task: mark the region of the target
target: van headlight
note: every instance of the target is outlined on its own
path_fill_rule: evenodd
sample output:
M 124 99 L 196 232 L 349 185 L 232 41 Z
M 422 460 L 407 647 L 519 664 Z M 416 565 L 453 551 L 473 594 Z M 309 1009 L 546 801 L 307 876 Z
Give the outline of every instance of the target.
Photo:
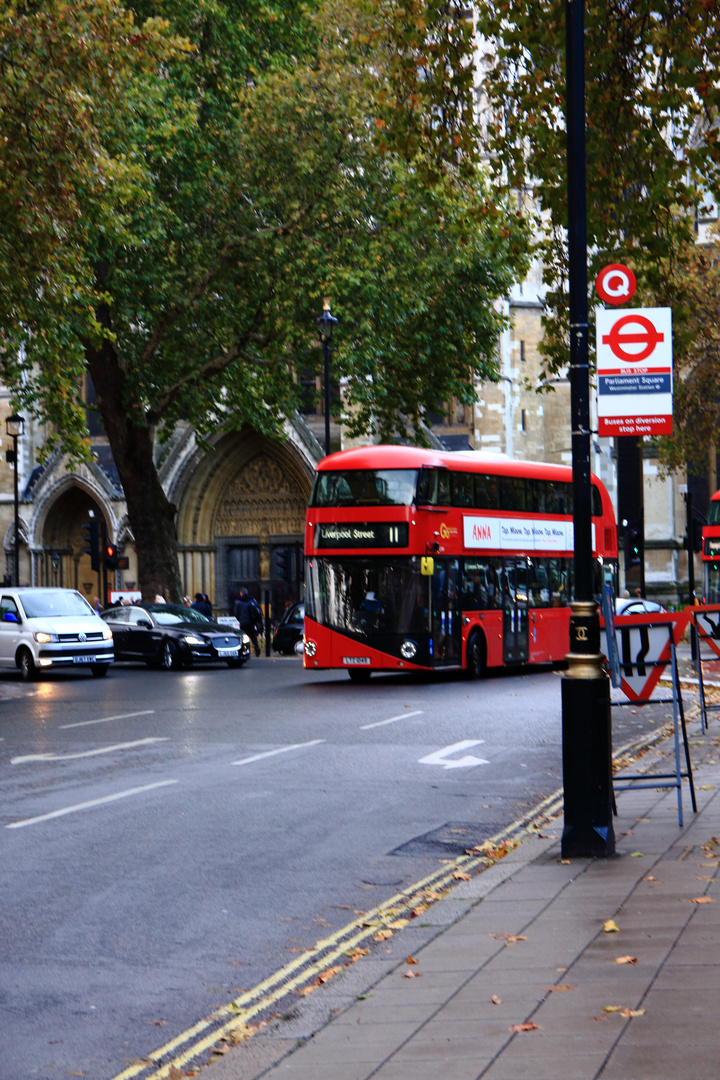
M 111 640 L 113 636 L 112 631 L 109 627 L 104 627 L 102 633 L 103 640 Z
M 415 642 L 410 640 L 405 640 L 402 644 L 400 650 L 402 657 L 407 660 L 412 660 L 415 656 L 417 652 L 417 646 Z
M 58 642 L 58 634 L 41 631 L 37 631 L 33 633 L 35 641 L 39 643 L 43 643 Z

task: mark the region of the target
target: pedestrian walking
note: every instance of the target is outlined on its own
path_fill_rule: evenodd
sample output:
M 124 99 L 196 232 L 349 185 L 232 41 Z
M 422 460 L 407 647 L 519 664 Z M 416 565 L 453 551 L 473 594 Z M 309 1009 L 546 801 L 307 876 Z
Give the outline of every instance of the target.
M 247 634 L 254 648 L 256 657 L 260 655 L 260 650 L 257 638 L 257 631 L 263 626 L 263 612 L 257 601 L 249 595 L 247 589 L 241 588 L 234 606 L 234 614 L 238 621 L 242 632 Z
M 191 607 L 207 617 L 208 619 L 212 619 L 212 607 L 206 594 L 198 593 L 195 594 L 195 598 L 191 606 Z

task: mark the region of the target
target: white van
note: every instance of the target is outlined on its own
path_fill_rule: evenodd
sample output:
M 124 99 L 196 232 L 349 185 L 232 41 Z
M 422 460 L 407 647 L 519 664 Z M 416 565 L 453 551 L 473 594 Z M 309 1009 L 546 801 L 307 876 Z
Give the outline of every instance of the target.
M 112 632 L 78 591 L 60 588 L 24 587 L 20 588 L 0 588 L 0 668 L 19 668 L 23 681 L 31 681 L 39 671 L 86 664 L 94 677 L 104 677 L 114 659 Z

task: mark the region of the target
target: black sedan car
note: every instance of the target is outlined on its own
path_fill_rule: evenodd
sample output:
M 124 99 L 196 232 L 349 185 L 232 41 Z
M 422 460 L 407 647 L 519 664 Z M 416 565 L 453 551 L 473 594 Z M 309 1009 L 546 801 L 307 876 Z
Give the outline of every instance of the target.
M 285 612 L 275 632 L 273 640 L 274 651 L 287 655 L 302 651 L 302 645 L 304 629 L 305 605 L 301 602 L 293 605 Z
M 202 662 L 224 662 L 231 667 L 241 667 L 250 656 L 250 639 L 239 631 L 215 623 L 194 609 L 180 605 L 166 604 L 145 604 L 114 607 L 103 611 L 101 615 L 113 632 L 115 660 L 142 660 L 149 666 L 170 669 L 192 666 Z

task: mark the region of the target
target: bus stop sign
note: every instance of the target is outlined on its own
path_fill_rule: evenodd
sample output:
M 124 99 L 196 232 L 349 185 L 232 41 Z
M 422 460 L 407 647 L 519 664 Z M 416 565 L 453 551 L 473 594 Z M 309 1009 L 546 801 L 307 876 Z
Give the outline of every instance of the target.
M 598 398 L 598 434 L 611 436 L 672 434 L 672 313 L 670 308 L 646 308 L 648 309 L 598 310 L 596 321 L 597 386 Z

